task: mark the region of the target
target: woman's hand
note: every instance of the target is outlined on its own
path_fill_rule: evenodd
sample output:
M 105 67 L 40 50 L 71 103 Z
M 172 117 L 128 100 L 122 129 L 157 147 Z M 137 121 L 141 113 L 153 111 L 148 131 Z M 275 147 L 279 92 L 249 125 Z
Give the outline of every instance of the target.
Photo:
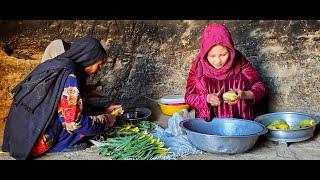
M 104 123 L 108 125 L 108 127 L 112 127 L 116 121 L 116 117 L 113 116 L 109 114 L 103 114 L 96 116 L 97 120 L 101 123 Z
M 220 105 L 222 101 L 221 99 L 221 95 L 224 90 L 224 86 L 218 91 L 220 92 L 209 94 L 207 96 L 207 102 L 211 104 L 213 106 L 218 106 Z
M 215 94 L 208 94 L 207 97 L 207 102 L 211 104 L 213 106 L 219 106 L 221 103 L 220 97 Z
M 124 112 L 121 105 L 112 105 L 106 108 L 106 113 L 111 115 L 111 114 L 114 110 L 118 110 L 119 109 L 118 115 L 122 115 Z
M 236 91 L 238 95 L 238 99 L 254 99 L 254 95 L 251 90 L 247 91 L 243 91 L 239 89 L 234 89 L 234 91 Z
M 112 127 L 116 121 L 116 117 L 109 114 L 106 114 L 107 116 L 106 122 L 105 123 L 109 126 L 107 127 Z
M 254 95 L 253 95 L 252 91 L 245 91 L 238 89 L 234 89 L 233 92 L 234 90 L 237 94 L 237 99 L 234 101 L 230 102 L 224 101 L 224 103 L 228 103 L 229 105 L 233 105 L 237 104 L 239 99 L 254 99 Z

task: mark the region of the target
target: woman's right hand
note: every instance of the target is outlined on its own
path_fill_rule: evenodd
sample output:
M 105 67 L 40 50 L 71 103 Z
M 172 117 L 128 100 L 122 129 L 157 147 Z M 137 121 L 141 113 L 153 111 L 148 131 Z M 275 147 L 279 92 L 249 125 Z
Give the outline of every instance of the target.
M 108 127 L 112 127 L 116 121 L 116 117 L 111 115 L 107 114 L 108 116 L 106 123 L 108 126 Z
M 211 104 L 213 106 L 219 106 L 221 103 L 222 102 L 219 96 L 215 94 L 208 94 L 207 97 L 207 102 Z
M 219 106 L 222 102 L 221 96 L 225 89 L 225 88 L 224 84 L 221 89 L 216 93 L 208 94 L 207 97 L 207 102 L 211 104 L 213 106 Z

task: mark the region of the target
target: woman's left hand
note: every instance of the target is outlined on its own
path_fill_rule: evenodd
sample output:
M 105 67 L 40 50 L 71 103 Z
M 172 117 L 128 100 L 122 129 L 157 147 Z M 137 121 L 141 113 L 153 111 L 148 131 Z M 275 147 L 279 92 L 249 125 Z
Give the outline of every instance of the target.
M 112 105 L 106 108 L 106 113 L 111 115 L 112 111 L 118 109 L 120 109 L 119 114 L 120 115 L 122 115 L 124 112 L 122 108 L 122 105 Z
M 246 91 L 245 91 L 238 89 L 234 89 L 234 90 L 237 94 L 237 96 L 238 94 L 237 99 L 246 99 Z
M 238 94 L 238 99 L 254 99 L 254 95 L 252 91 L 250 90 L 246 91 L 238 90 L 240 89 L 235 89 L 235 90 Z

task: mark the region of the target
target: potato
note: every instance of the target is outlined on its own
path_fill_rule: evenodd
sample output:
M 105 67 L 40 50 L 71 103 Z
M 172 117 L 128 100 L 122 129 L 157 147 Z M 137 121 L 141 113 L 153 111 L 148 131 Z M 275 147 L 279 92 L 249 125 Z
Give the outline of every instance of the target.
M 229 92 L 225 92 L 222 97 L 223 97 L 223 100 L 229 102 L 233 102 L 237 100 L 237 93 L 234 91 L 227 91 Z

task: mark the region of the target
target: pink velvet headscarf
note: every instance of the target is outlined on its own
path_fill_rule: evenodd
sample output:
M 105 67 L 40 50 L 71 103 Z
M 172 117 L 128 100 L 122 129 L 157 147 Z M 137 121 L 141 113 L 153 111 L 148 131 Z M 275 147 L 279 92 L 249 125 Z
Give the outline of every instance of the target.
M 214 78 L 220 80 L 225 79 L 231 76 L 240 72 L 241 66 L 240 57 L 238 56 L 234 47 L 234 44 L 231 38 L 231 35 L 227 27 L 221 24 L 217 23 L 213 23 L 205 28 L 201 38 L 200 48 L 200 52 L 197 57 L 196 61 L 198 61 L 198 75 L 200 76 L 204 75 L 210 78 Z M 224 66 L 219 69 L 214 68 L 209 62 L 206 57 L 209 50 L 214 46 L 219 44 L 227 48 L 229 52 L 229 58 Z

